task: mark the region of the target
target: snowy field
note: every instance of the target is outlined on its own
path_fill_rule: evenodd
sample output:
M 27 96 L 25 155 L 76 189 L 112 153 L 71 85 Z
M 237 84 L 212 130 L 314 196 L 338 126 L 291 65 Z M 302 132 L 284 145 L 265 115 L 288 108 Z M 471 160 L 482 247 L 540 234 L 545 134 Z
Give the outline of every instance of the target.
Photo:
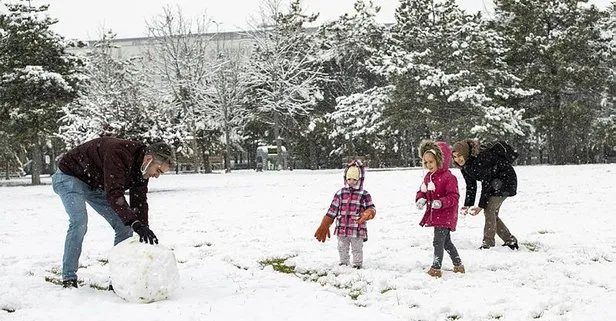
M 339 267 L 335 239 L 319 243 L 312 237 L 335 192 L 343 183 L 342 170 L 277 172 L 238 171 L 228 174 L 196 175 L 166 175 L 150 182 L 150 225 L 163 245 L 174 250 L 180 273 L 180 287 L 170 299 L 149 304 L 127 303 L 112 292 L 100 290 L 107 285 L 109 272 L 107 257 L 113 242 L 113 231 L 99 215 L 91 214 L 78 275 L 84 284 L 78 289 L 66 289 L 47 281 L 56 278 L 60 265 L 68 217 L 50 185 L 0 187 L 0 320 L 46 321 L 113 320 L 308 320 L 616 320 L 616 164 L 602 165 L 516 167 L 519 178 L 519 194 L 504 203 L 500 216 L 521 243 L 519 252 L 501 246 L 485 251 L 480 249 L 484 216 L 460 217 L 457 231 L 451 235 L 467 269 L 467 274 L 452 274 L 450 258 L 445 257 L 443 278 L 434 280 L 425 273 L 432 260 L 432 229 L 418 226 L 422 213 L 414 207 L 413 199 L 424 172 L 420 169 L 367 172 L 365 188 L 372 194 L 378 217 L 368 223 L 369 240 L 364 247 L 364 270 Z M 464 184 L 458 170 L 453 170 L 460 183 L 463 196 Z

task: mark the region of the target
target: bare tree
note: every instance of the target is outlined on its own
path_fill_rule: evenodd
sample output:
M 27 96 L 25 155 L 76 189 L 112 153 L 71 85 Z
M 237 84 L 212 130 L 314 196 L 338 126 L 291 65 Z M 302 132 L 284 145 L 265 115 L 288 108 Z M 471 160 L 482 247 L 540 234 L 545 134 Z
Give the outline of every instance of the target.
M 166 89 L 170 91 L 174 99 L 181 109 L 179 117 L 184 121 L 191 136 L 187 138 L 191 145 L 187 154 L 192 154 L 196 173 L 200 166 L 199 156 L 201 153 L 204 167 L 209 170 L 208 146 L 199 146 L 199 138 L 211 130 L 211 123 L 207 118 L 207 108 L 209 96 L 197 94 L 206 90 L 208 78 L 215 66 L 211 58 L 212 35 L 208 35 L 207 31 L 212 21 L 204 14 L 198 18 L 192 19 L 185 17 L 179 7 L 173 8 L 168 6 L 163 8 L 163 14 L 147 22 L 148 33 L 152 43 L 148 48 L 148 55 L 154 69 Z
M 251 97 L 255 116 L 259 121 L 272 127 L 279 155 L 279 167 L 288 168 L 282 155 L 282 134 L 283 130 L 296 131 L 298 126 L 298 118 L 306 116 L 312 111 L 318 100 L 322 99 L 319 83 L 324 81 L 324 76 L 320 71 L 314 53 L 313 41 L 304 28 L 302 24 L 312 22 L 316 19 L 317 15 L 305 15 L 302 11 L 299 0 L 291 1 L 289 13 L 281 13 L 279 0 L 269 0 L 262 3 L 262 23 L 257 25 L 251 34 L 254 45 L 250 60 L 247 66 Z
M 246 76 L 242 66 L 245 62 L 246 58 L 246 53 L 239 48 L 229 48 L 225 47 L 224 43 L 219 44 L 217 40 L 216 53 L 216 59 L 217 69 L 211 74 L 210 81 L 210 85 L 204 94 L 209 97 L 202 100 L 209 101 L 208 107 L 208 115 L 213 120 L 212 123 L 219 128 L 223 135 L 223 141 L 225 152 L 225 171 L 230 173 L 231 169 L 230 158 L 233 144 L 241 140 L 240 133 L 250 119 L 249 115 L 244 103 L 247 89 Z

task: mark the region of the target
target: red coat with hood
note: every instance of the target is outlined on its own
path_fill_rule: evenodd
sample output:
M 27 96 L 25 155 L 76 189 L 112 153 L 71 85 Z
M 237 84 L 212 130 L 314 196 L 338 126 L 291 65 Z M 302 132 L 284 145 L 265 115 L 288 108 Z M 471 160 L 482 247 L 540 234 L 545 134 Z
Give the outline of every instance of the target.
M 451 231 L 455 231 L 457 225 L 459 194 L 457 179 L 449 170 L 452 154 L 450 147 L 445 142 L 436 142 L 443 155 L 443 164 L 433 173 L 427 173 L 419 190 L 416 195 L 416 201 L 421 198 L 425 198 L 427 200 L 425 213 L 420 223 L 420 226 L 437 227 L 448 227 Z M 432 204 L 434 200 L 440 200 L 443 206 L 439 209 L 433 209 Z

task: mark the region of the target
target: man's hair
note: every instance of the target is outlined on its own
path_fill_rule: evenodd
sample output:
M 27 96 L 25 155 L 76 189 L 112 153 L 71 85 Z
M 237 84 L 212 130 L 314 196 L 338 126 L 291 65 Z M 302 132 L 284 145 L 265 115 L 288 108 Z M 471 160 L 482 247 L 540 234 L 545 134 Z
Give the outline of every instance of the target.
M 171 166 L 173 163 L 173 150 L 171 146 L 162 142 L 158 142 L 148 145 L 145 150 L 145 155 L 152 155 L 157 160 L 167 163 Z

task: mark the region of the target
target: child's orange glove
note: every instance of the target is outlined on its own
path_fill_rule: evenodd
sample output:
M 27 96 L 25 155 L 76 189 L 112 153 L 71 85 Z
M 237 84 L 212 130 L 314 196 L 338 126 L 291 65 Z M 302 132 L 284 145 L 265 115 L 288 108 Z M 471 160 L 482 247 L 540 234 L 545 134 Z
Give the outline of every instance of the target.
M 360 215 L 360 217 L 357 221 L 357 225 L 365 223 L 368 220 L 374 219 L 376 212 L 374 208 L 375 207 L 371 207 L 367 209 Z
M 317 240 L 321 242 L 325 242 L 326 238 L 330 238 L 330 233 L 329 228 L 334 221 L 334 219 L 326 215 L 325 215 L 320 225 L 314 235 Z

